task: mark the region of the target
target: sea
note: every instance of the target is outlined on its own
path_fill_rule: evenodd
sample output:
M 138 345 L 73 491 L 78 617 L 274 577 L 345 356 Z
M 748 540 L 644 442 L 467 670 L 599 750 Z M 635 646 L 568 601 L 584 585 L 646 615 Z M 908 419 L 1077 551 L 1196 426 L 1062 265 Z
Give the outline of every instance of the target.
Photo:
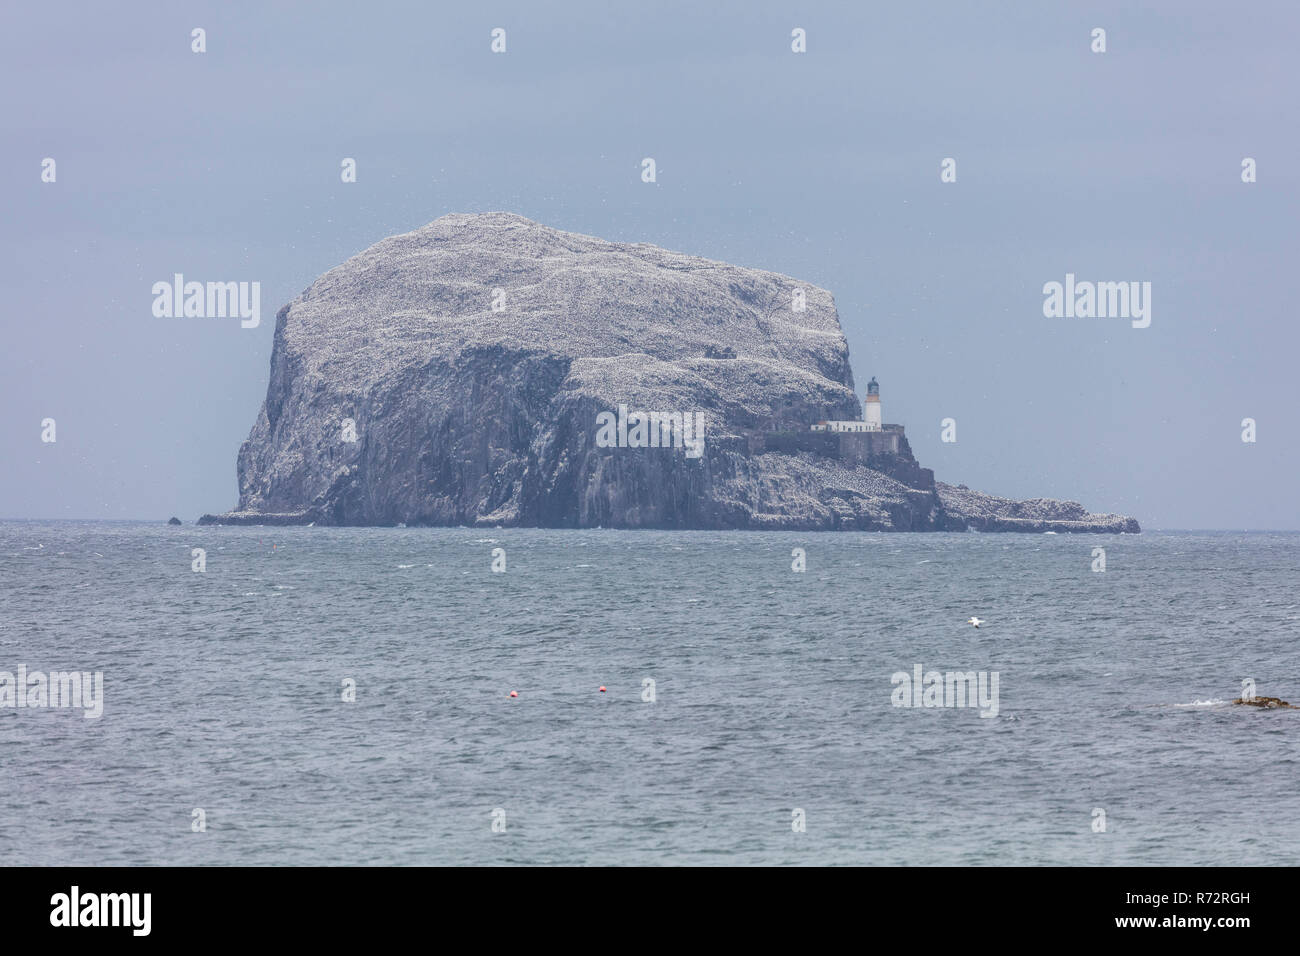
M 1136 535 L 810 533 L 583 530 L 166 526 L 160 523 L 0 521 L 0 837 L 9 865 L 1251 865 L 1300 863 L 1300 711 L 1233 705 L 1243 693 L 1300 700 L 1300 533 L 1148 532 Z M 99 703 L 34 696 L 34 672 L 103 674 Z

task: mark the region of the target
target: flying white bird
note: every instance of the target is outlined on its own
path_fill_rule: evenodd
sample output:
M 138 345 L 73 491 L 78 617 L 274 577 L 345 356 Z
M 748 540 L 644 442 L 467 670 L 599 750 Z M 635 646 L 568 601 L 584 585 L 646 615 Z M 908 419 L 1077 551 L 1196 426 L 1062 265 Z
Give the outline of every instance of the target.
M 970 617 L 967 623 L 972 624 L 975 628 L 979 628 L 983 622 L 982 620 L 977 617 Z

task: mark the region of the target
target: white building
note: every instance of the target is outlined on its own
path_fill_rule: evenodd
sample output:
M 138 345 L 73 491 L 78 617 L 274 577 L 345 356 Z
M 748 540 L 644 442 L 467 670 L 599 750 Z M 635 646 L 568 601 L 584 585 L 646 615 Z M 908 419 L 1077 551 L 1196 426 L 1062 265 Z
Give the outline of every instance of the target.
M 872 429 L 867 421 L 847 421 L 821 421 L 811 426 L 811 431 L 851 432 L 879 431 L 879 427 Z
M 882 430 L 882 416 L 878 383 L 873 376 L 867 387 L 867 396 L 864 406 L 865 420 L 821 421 L 811 426 L 811 431 L 850 432 L 877 432 Z

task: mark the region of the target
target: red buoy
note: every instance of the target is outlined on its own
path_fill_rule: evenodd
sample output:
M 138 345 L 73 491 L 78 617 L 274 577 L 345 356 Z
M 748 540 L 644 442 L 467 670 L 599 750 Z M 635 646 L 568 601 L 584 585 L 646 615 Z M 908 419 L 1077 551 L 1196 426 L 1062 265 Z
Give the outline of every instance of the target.
M 602 685 L 599 689 L 600 693 L 605 693 L 606 691 L 606 687 Z
M 516 698 L 519 696 L 518 695 L 517 691 L 512 690 L 509 696 L 512 698 Z

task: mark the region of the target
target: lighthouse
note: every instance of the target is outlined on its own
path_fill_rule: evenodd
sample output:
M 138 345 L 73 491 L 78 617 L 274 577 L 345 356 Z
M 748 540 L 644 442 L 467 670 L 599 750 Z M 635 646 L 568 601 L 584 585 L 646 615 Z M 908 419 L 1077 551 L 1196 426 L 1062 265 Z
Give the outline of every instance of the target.
M 879 394 L 879 385 L 873 376 L 867 387 L 867 393 L 864 405 L 864 418 L 859 420 L 821 420 L 810 426 L 811 431 L 850 432 L 883 432 L 882 418 Z M 899 426 L 891 426 L 891 429 L 899 429 Z
M 867 386 L 867 394 L 864 406 L 864 416 L 868 431 L 882 431 L 882 417 L 879 393 L 879 386 L 874 375 Z

